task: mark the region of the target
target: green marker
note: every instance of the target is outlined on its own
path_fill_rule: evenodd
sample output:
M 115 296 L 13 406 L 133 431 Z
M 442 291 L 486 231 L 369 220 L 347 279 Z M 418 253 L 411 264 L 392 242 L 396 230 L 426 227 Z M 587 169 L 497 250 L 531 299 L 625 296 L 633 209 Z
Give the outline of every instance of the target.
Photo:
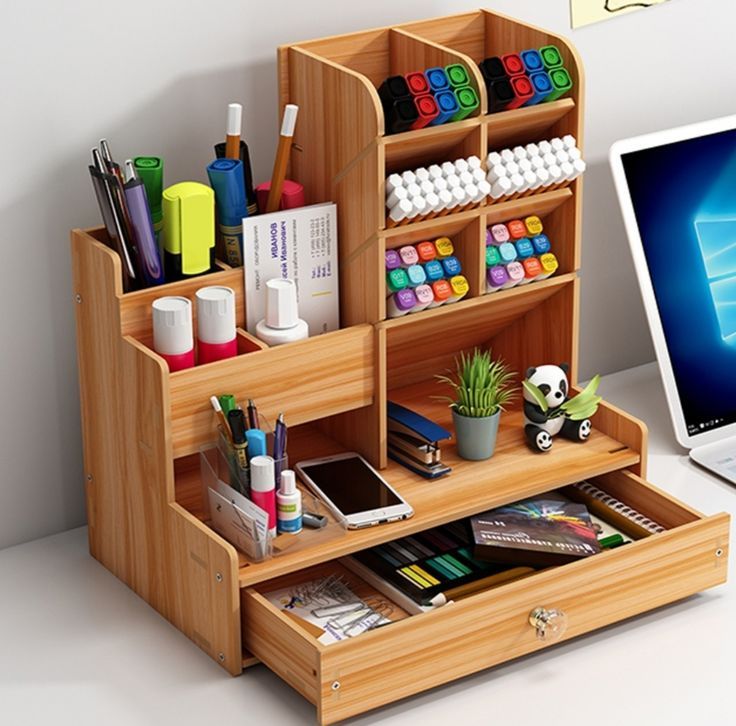
M 602 549 L 610 549 L 618 547 L 626 543 L 622 535 L 618 534 L 614 534 L 607 537 L 605 537 L 599 540 L 599 544 Z
M 548 72 L 553 69 L 563 67 L 563 59 L 559 50 L 556 45 L 549 45 L 541 48 L 539 50 L 545 68 Z
M 387 286 L 389 293 L 395 293 L 408 287 L 409 281 L 406 271 L 400 267 L 387 273 L 386 280 Z
M 227 419 L 229 412 L 237 409 L 237 404 L 235 396 L 231 394 L 224 394 L 217 396 L 217 397 L 225 417 Z
M 134 167 L 138 176 L 143 182 L 151 214 L 155 238 L 163 255 L 160 233 L 163 227 L 162 199 L 163 185 L 163 159 L 155 156 L 139 156 L 134 159 Z
M 466 68 L 461 64 L 452 64 L 445 67 L 445 71 L 451 86 L 455 90 L 461 87 L 466 86 L 471 82 Z
M 479 108 L 480 102 L 475 90 L 469 85 L 464 87 L 455 89 L 455 95 L 459 105 L 459 109 L 450 120 L 453 121 L 459 121 L 469 116 Z
M 501 264 L 501 260 L 500 255 L 496 246 L 492 245 L 488 245 L 486 248 L 486 263 L 487 267 L 492 267 Z
M 568 72 L 565 68 L 561 67 L 549 71 L 549 76 L 554 90 L 544 99 L 544 103 L 555 101 L 572 89 L 573 82 Z

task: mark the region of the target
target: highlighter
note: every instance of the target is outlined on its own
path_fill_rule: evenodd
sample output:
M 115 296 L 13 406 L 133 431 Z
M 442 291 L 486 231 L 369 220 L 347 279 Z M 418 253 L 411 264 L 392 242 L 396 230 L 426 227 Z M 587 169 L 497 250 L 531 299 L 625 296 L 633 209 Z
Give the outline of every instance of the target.
M 400 317 L 412 311 L 417 303 L 417 298 L 413 289 L 405 289 L 397 292 L 390 296 L 387 301 L 387 317 L 394 318 Z
M 486 288 L 487 292 L 491 293 L 504 288 L 507 284 L 509 280 L 509 277 L 505 267 L 502 265 L 497 265 L 487 269 L 486 282 Z
M 444 270 L 439 260 L 431 260 L 424 265 L 424 268 L 428 283 L 433 283 L 444 278 Z
M 454 247 L 452 242 L 450 238 L 446 237 L 442 237 L 435 240 L 435 246 L 437 253 L 437 258 L 442 258 L 450 256 L 454 254 Z
M 438 307 L 445 303 L 452 295 L 452 289 L 450 283 L 446 280 L 442 279 L 432 283 L 432 288 L 434 296 L 433 302 L 429 304 L 428 308 L 433 308 Z
M 522 280 L 520 284 L 526 284 L 540 278 L 543 273 L 543 270 L 539 260 L 535 257 L 531 257 L 523 260 L 522 264 L 524 268 L 525 276 L 524 280 Z
M 462 270 L 461 264 L 457 257 L 453 256 L 448 256 L 441 260 L 445 276 L 446 277 L 450 278 L 461 274 Z
M 497 247 L 492 245 L 486 247 L 486 266 L 489 268 L 501 264 L 502 260 Z
M 437 253 L 434 244 L 428 241 L 423 241 L 416 245 L 417 254 L 421 263 L 425 263 L 435 259 Z
M 215 201 L 217 209 L 219 230 L 225 249 L 228 264 L 234 267 L 243 266 L 243 231 L 242 222 L 243 218 L 248 216 L 243 174 L 241 161 L 232 159 L 216 159 L 208 165 L 207 170 L 208 177 L 215 194 Z
M 163 205 L 164 221 L 163 234 L 166 278 L 170 280 L 175 280 L 207 273 L 212 269 L 214 262 L 214 192 L 209 186 L 195 182 L 182 182 L 167 188 L 163 193 Z
M 459 104 L 454 92 L 451 90 L 441 91 L 435 95 L 435 100 L 437 104 L 439 113 L 437 117 L 429 124 L 433 126 L 439 125 L 451 120 L 455 114 L 459 111 Z
M 538 258 L 541 266 L 541 272 L 538 279 L 544 279 L 550 276 L 556 272 L 559 266 L 558 260 L 554 254 L 548 252 L 548 253 L 543 254 Z
M 532 243 L 528 238 L 524 238 L 516 241 L 516 247 L 518 258 L 521 261 L 531 258 L 534 254 L 534 248 Z
M 431 304 L 434 299 L 434 294 L 431 286 L 427 284 L 417 286 L 414 291 L 416 298 L 416 304 L 411 312 L 418 312 L 424 310 Z
M 508 282 L 504 285 L 504 288 L 510 288 L 515 286 L 522 282 L 525 277 L 525 273 L 523 265 L 520 262 L 514 261 L 506 264 L 506 270 L 509 278 Z
M 532 244 L 535 250 L 535 254 L 540 256 L 551 251 L 551 245 L 548 238 L 546 234 L 540 234 L 532 237 Z
M 451 288 L 451 295 L 447 300 L 448 303 L 456 302 L 463 298 L 469 291 L 469 284 L 466 278 L 462 275 L 457 275 L 452 277 L 449 281 Z
M 264 431 L 260 429 L 247 429 L 245 433 L 248 446 L 248 453 L 249 457 L 261 456 L 265 456 L 267 452 L 266 436 Z
M 455 89 L 455 93 L 458 103 L 458 111 L 451 117 L 450 121 L 456 121 L 465 119 L 473 113 L 479 108 L 480 104 L 478 96 L 473 88 L 470 85 Z
M 406 271 L 401 268 L 397 268 L 388 272 L 386 276 L 387 294 L 392 294 L 409 286 L 409 280 Z
M 425 284 L 427 279 L 425 269 L 419 264 L 414 264 L 407 268 L 406 272 L 410 288 L 415 288 L 420 285 Z
M 163 189 L 163 159 L 155 156 L 139 156 L 134 158 L 133 162 L 137 177 L 143 181 L 150 210 L 154 233 L 161 254 L 163 253 L 161 239 L 161 233 L 163 226 L 162 195 Z
M 524 238 L 527 234 L 527 229 L 525 224 L 520 220 L 513 220 L 508 223 L 507 227 L 512 241 L 515 241 Z
M 507 226 L 503 224 L 497 224 L 488 229 L 492 240 L 492 244 L 500 245 L 510 240 L 510 234 Z
M 400 248 L 399 253 L 403 267 L 409 267 L 417 264 L 419 260 L 417 251 L 413 245 L 407 245 Z
M 560 67 L 549 71 L 549 75 L 553 89 L 551 93 L 543 100 L 546 102 L 551 102 L 556 100 L 573 88 L 573 82 L 568 72 L 565 68 Z
M 533 236 L 542 234 L 543 230 L 543 226 L 542 222 L 539 217 L 535 215 L 530 215 L 532 216 L 526 217 L 524 221 L 528 235 Z
M 450 89 L 450 83 L 444 68 L 438 67 L 435 67 L 425 70 L 424 74 L 429 85 L 430 91 L 435 94 Z
M 504 55 L 500 57 L 507 75 L 512 78 L 515 77 L 525 75 L 525 69 L 524 64 L 519 54 L 513 53 Z
M 401 259 L 397 251 L 393 249 L 390 249 L 385 251 L 385 265 L 387 272 L 397 269 L 401 266 Z
M 507 264 L 516 261 L 518 254 L 516 248 L 512 242 L 506 242 L 499 246 L 498 245 L 498 249 L 502 264 Z

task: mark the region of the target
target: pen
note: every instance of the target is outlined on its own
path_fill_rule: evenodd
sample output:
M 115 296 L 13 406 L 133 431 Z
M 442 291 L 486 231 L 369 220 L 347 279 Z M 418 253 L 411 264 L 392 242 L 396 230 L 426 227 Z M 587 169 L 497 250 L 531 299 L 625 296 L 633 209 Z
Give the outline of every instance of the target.
M 245 432 L 245 418 L 242 409 L 233 409 L 228 414 L 228 419 L 229 425 L 232 435 L 233 446 L 237 459 L 238 464 L 241 469 L 247 469 L 248 465 L 247 454 L 247 442 Z
M 517 567 L 462 585 L 447 590 L 439 594 L 432 598 L 429 604 L 436 607 L 444 605 L 451 600 L 461 599 L 479 591 L 499 585 L 519 578 L 535 572 L 534 568 L 526 567 Z
M 240 158 L 240 140 L 242 121 L 242 108 L 241 104 L 231 102 L 228 106 L 226 137 L 226 143 L 225 158 L 239 160 Z
M 280 481 L 280 477 L 283 466 L 283 460 L 285 455 L 286 449 L 287 429 L 284 420 L 283 413 L 280 413 L 277 418 L 274 434 L 273 453 L 273 458 L 275 462 L 275 478 L 277 485 Z
M 274 163 L 266 209 L 266 213 L 270 213 L 279 209 L 282 191 L 287 169 L 292 142 L 298 111 L 298 105 L 288 104 L 285 106 L 276 158 Z
M 258 429 L 259 425 L 258 414 L 257 409 L 253 400 L 249 398 L 247 408 L 248 424 L 248 428 L 253 429 Z
M 213 408 L 220 422 L 224 434 L 232 445 L 233 441 L 230 426 L 217 397 L 213 395 L 210 399 Z
M 139 255 L 139 263 L 145 283 L 150 287 L 164 282 L 164 273 L 158 246 L 155 235 L 151 213 L 143 181 L 138 177 L 132 160 L 128 159 L 125 163 L 126 181 L 124 188 L 124 192 L 133 234 L 134 234 Z

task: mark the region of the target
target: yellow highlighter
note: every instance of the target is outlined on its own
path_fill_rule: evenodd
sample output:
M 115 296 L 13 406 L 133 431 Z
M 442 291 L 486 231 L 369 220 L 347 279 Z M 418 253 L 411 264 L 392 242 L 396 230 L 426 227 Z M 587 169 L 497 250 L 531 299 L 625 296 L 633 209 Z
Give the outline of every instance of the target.
M 212 270 L 214 263 L 215 225 L 215 202 L 213 188 L 197 182 L 182 182 L 169 187 L 163 191 L 163 239 L 165 272 L 167 280 L 177 280 L 206 273 Z
M 437 257 L 441 259 L 447 257 L 454 255 L 454 247 L 451 239 L 447 237 L 442 237 L 435 240 L 435 246 L 437 253 Z
M 452 291 L 450 298 L 446 301 L 449 303 L 455 302 L 463 298 L 469 292 L 469 284 L 464 275 L 457 275 L 452 277 L 449 281 Z

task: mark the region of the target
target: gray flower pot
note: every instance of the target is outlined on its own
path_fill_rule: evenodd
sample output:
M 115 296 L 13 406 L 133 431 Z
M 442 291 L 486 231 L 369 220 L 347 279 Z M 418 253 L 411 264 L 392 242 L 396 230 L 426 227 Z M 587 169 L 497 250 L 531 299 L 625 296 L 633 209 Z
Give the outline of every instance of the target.
M 489 459 L 494 454 L 501 411 L 497 412 L 491 416 L 478 418 L 462 416 L 453 409 L 453 418 L 458 455 L 465 460 L 477 461 Z

